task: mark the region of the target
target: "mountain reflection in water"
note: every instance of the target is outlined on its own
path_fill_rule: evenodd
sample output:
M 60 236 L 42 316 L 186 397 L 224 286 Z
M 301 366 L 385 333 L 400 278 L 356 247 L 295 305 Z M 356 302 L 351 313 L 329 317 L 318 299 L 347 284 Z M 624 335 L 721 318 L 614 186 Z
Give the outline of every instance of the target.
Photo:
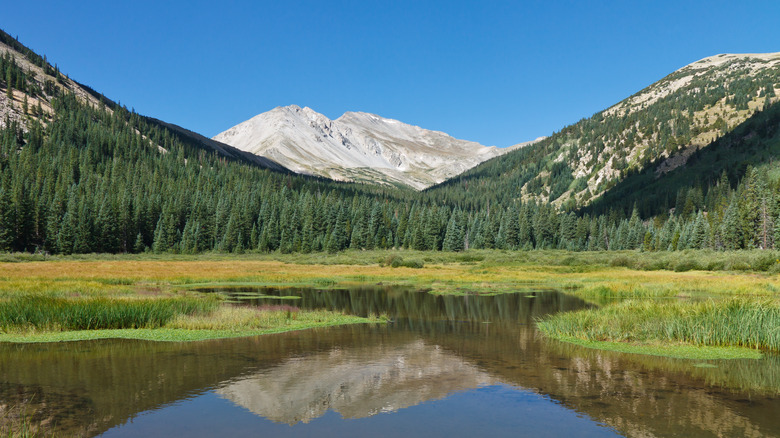
M 402 345 L 358 347 L 350 350 L 338 349 L 309 356 L 289 359 L 278 365 L 251 376 L 238 379 L 216 390 L 216 393 L 256 414 L 273 421 L 291 424 L 310 421 L 323 415 L 329 410 L 337 412 L 346 418 L 361 418 L 384 412 L 391 412 L 427 401 L 443 398 L 453 392 L 471 389 L 495 382 L 490 376 L 475 366 L 464 361 L 458 356 L 443 350 L 439 347 L 417 340 Z
M 485 385 L 503 385 L 542 395 L 541 402 L 556 404 L 628 436 L 780 436 L 778 391 L 780 363 L 775 355 L 759 361 L 718 361 L 715 368 L 697 368 L 694 362 L 588 350 L 542 339 L 533 325 L 534 317 L 586 307 L 581 300 L 552 291 L 487 297 L 442 297 L 390 287 L 331 291 L 297 290 L 263 290 L 263 294 L 301 295 L 295 304 L 304 308 L 328 308 L 356 314 L 385 313 L 393 319 L 393 324 L 368 324 L 237 339 L 188 343 L 161 343 L 124 340 L 0 346 L 0 418 L 13 422 L 9 409 L 31 399 L 27 406 L 32 421 L 41 421 L 63 436 L 136 433 L 150 413 L 165 416 L 170 410 L 212 393 L 270 421 L 295 425 L 290 431 L 315 425 L 334 411 L 344 418 L 340 424 L 343 428 L 383 412 L 410 412 L 427 407 L 431 400 L 461 399 L 470 393 L 486 397 Z M 486 434 L 501 434 L 501 428 L 517 419 L 510 409 L 504 418 L 496 413 Z M 446 418 L 452 414 L 443 408 L 433 412 Z M 257 433 L 266 422 L 251 425 Z M 163 422 L 177 424 L 173 416 Z M 268 301 L 254 300 L 250 304 L 263 304 Z

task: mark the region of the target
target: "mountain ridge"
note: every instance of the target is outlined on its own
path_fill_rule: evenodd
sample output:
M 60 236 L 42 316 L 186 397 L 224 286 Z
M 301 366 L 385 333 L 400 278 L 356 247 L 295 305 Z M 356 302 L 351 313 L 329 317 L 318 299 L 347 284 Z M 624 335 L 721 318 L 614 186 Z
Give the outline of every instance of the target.
M 545 139 L 493 159 L 444 184 L 422 192 L 379 185 L 349 184 L 261 168 L 237 155 L 231 158 L 203 143 L 219 146 L 186 129 L 137 114 L 83 85 L 84 97 L 61 87 L 68 79 L 40 57 L 0 32 L 0 41 L 9 42 L 17 55 L 0 58 L 0 102 L 6 101 L 30 128 L 24 132 L 15 120 L 0 129 L 0 251 L 49 252 L 61 254 L 104 252 L 200 253 L 206 251 L 233 252 L 337 252 L 347 249 L 401 249 L 460 251 L 471 249 L 672 250 L 699 248 L 724 249 L 777 248 L 780 236 L 777 153 L 780 148 L 780 103 L 775 92 L 780 86 L 780 67 L 771 54 L 757 59 L 738 57 L 699 64 L 702 76 L 685 80 L 691 69 L 673 73 L 615 107 L 567 127 Z M 284 125 L 291 132 L 323 139 L 320 130 L 341 141 L 335 147 L 355 146 L 350 139 L 367 130 L 372 134 L 359 137 L 377 146 L 384 135 L 374 124 L 399 136 L 399 127 L 415 138 L 423 130 L 364 113 L 348 113 L 355 129 L 298 107 L 294 115 L 280 108 L 275 115 L 295 121 Z M 576 205 L 604 194 L 636 192 L 635 186 L 655 193 L 601 204 L 592 214 Z M 667 158 L 680 158 L 676 169 L 656 174 L 635 172 L 654 168 Z M 593 181 L 607 162 L 620 164 L 617 173 L 607 181 Z M 43 96 L 52 104 L 53 114 L 23 106 Z M 30 73 L 10 59 L 23 56 L 45 71 Z M 367 180 L 388 177 L 371 168 L 357 168 Z M 443 134 L 432 132 L 424 144 L 435 149 Z M 576 164 L 588 161 L 588 175 L 574 175 Z M 705 177 L 704 184 L 688 181 L 689 177 Z M 680 154 L 698 148 L 685 159 Z M 462 142 L 466 151 L 473 142 Z
M 683 165 L 697 150 L 705 148 L 743 123 L 752 115 L 777 102 L 780 91 L 780 53 L 760 54 L 720 54 L 692 62 L 606 109 L 563 128 L 549 137 L 529 147 L 503 155 L 500 159 L 487 161 L 429 190 L 447 191 L 449 199 L 457 199 L 468 205 L 491 203 L 507 204 L 510 200 L 549 202 L 568 210 L 586 206 L 609 191 L 631 174 L 654 166 L 659 177 Z
M 8 84 L 2 83 L 6 78 L 0 81 L 0 87 L 6 91 L 0 95 L 0 129 L 8 122 L 18 124 L 25 132 L 33 122 L 45 125 L 51 122 L 55 113 L 54 100 L 58 97 L 71 93 L 88 106 L 101 108 L 111 113 L 117 110 L 128 110 L 106 96 L 60 72 L 56 65 L 52 66 L 48 61 L 0 30 L 0 56 L 4 57 L 4 62 L 15 66 L 20 77 L 9 89 Z M 150 123 L 163 127 L 188 140 L 193 146 L 216 153 L 223 157 L 242 161 L 280 172 L 289 172 L 284 167 L 268 159 L 244 152 L 225 144 L 217 142 L 185 128 L 152 117 L 140 116 Z M 168 152 L 162 145 L 156 144 L 158 149 L 162 154 Z M 13 88 L 22 83 L 21 89 Z
M 375 182 L 405 185 L 419 190 L 443 181 L 489 159 L 507 152 L 494 146 L 484 146 L 476 142 L 456 139 L 443 132 L 430 130 L 366 112 L 348 111 L 334 121 L 308 107 L 289 105 L 261 113 L 218 134 L 213 139 L 245 151 L 267 157 L 296 172 L 355 182 Z

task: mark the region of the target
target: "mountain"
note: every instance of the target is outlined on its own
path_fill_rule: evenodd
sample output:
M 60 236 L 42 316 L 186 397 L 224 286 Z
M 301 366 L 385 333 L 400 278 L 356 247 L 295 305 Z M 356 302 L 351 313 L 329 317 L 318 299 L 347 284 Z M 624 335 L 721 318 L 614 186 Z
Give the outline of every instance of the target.
M 425 129 L 364 112 L 348 112 L 333 121 L 309 108 L 292 105 L 277 108 L 254 117 L 215 136 L 215 140 L 270 159 L 298 173 L 316 175 L 338 180 L 362 182 L 381 182 L 395 185 L 399 184 L 421 189 L 443 181 L 487 160 L 509 151 L 493 147 L 487 147 L 475 142 L 456 139 L 444 133 Z
M 0 108 L 4 108 L 0 123 L 0 252 L 15 251 L 61 253 L 168 251 L 190 253 L 212 248 L 230 252 L 237 249 L 297 251 L 320 251 L 329 246 L 338 251 L 351 245 L 356 213 L 367 216 L 362 222 L 367 226 L 369 217 L 382 220 L 376 236 L 363 236 L 362 244 L 393 246 L 398 237 L 387 228 L 395 214 L 404 209 L 410 197 L 419 197 L 417 192 L 380 186 L 348 184 L 293 173 L 267 159 L 206 138 L 190 130 L 133 112 L 63 74 L 46 60 L 0 30 Z M 416 212 L 428 212 L 427 203 L 421 202 Z
M 751 168 L 766 174 L 764 180 L 775 185 L 778 173 L 776 156 L 780 155 L 780 102 L 774 102 L 761 111 L 755 113 L 744 122 L 710 144 L 685 155 L 685 164 L 671 169 L 665 166 L 665 160 L 661 160 L 659 165 L 646 167 L 643 171 L 628 173 L 626 177 L 600 197 L 582 208 L 582 212 L 594 215 L 604 214 L 612 210 L 624 211 L 627 215 L 635 207 L 642 217 L 666 216 L 671 210 L 682 216 L 703 209 L 711 213 L 717 209 L 713 194 L 708 190 L 719 185 L 730 185 L 743 179 Z
M 628 175 L 651 168 L 658 179 L 673 170 L 685 165 L 691 156 L 733 130 L 757 112 L 778 101 L 777 94 L 780 88 L 780 53 L 766 54 L 724 54 L 706 58 L 688 65 L 611 107 L 565 128 L 546 139 L 482 164 L 431 190 L 433 196 L 443 195 L 469 205 L 483 205 L 489 202 L 506 204 L 514 200 L 550 202 L 568 209 L 589 205 L 625 179 Z
M 475 365 L 454 354 L 421 340 L 413 340 L 397 345 L 377 345 L 327 351 L 290 359 L 256 373 L 242 376 L 215 390 L 216 394 L 257 415 L 273 421 L 292 425 L 300 422 L 307 423 L 333 410 L 346 418 L 363 418 L 382 413 L 388 413 L 429 401 L 441 399 L 454 392 L 467 390 L 494 383 L 496 379 Z
M 0 71 L 4 72 L 0 87 L 4 91 L 0 96 L 0 128 L 9 123 L 16 123 L 26 132 L 32 123 L 37 122 L 46 125 L 52 120 L 55 113 L 54 100 L 59 96 L 71 94 L 85 104 L 111 113 L 120 108 L 118 104 L 88 87 L 77 82 L 60 72 L 57 66 L 52 66 L 48 61 L 23 45 L 6 33 L 0 30 Z M 271 160 L 241 151 L 232 147 L 207 138 L 178 126 L 152 118 L 140 116 L 145 122 L 168 130 L 174 135 L 180 136 L 192 147 L 216 153 L 223 157 L 279 171 L 286 172 L 285 168 Z M 166 153 L 168 149 L 157 143 L 158 150 L 162 153 Z M 8 86 L 9 76 L 12 83 Z
M 72 80 L 46 61 L 45 57 L 41 57 L 25 47 L 5 32 L 0 31 L 0 72 L 4 73 L 0 85 L 4 92 L 0 96 L 0 126 L 4 126 L 9 122 L 20 123 L 25 129 L 31 119 L 46 122 L 54 112 L 52 101 L 59 94 L 72 93 L 89 105 L 96 106 L 101 105 L 101 99 L 96 93 Z
M 644 249 L 649 250 L 775 248 L 780 244 L 780 174 L 775 158 L 780 150 L 780 102 L 775 95 L 780 84 L 778 55 L 721 55 L 689 65 L 612 107 L 535 143 L 519 146 L 435 187 L 416 192 L 402 182 L 410 180 L 419 187 L 436 180 L 447 159 L 436 156 L 446 146 L 467 157 L 492 149 L 364 113 L 348 113 L 334 122 L 308 109 L 289 107 L 270 112 L 284 129 L 266 134 L 284 150 L 311 142 L 319 146 L 307 159 L 345 159 L 344 152 L 372 146 L 371 153 L 348 154 L 354 166 L 333 168 L 365 182 L 379 176 L 389 185 L 347 183 L 266 168 L 272 162 L 166 122 L 135 113 L 69 78 L 38 55 L 0 31 L 0 200 L 0 251 L 59 253 L 124 252 L 336 252 L 348 249 L 403 249 L 460 251 L 472 248 L 564 248 L 574 250 Z

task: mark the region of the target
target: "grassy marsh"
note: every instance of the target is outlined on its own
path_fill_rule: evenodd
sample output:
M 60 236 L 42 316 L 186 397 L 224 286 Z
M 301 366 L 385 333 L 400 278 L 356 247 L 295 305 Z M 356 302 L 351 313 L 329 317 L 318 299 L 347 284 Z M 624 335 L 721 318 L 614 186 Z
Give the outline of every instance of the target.
M 210 314 L 216 310 L 219 305 L 218 297 L 211 296 L 197 297 L 131 298 L 88 297 L 64 298 L 41 295 L 24 295 L 0 301 L 0 330 L 5 332 L 14 331 L 47 331 L 115 329 L 140 328 L 155 328 L 164 326 L 171 320 L 176 317 Z
M 330 326 L 371 322 L 384 322 L 380 317 L 365 318 L 328 311 L 291 311 L 278 309 L 263 309 L 259 311 L 249 308 L 233 308 L 229 306 L 221 306 L 211 314 L 179 316 L 160 328 L 82 330 L 64 331 L 35 331 L 0 333 L 0 342 L 32 343 L 37 342 L 54 342 L 109 339 L 130 339 L 180 342 L 262 335 Z
M 589 347 L 619 351 L 689 358 L 760 358 L 762 350 L 780 351 L 780 304 L 777 300 L 761 299 L 730 298 L 717 300 L 690 301 L 627 300 L 601 308 L 557 314 L 538 322 L 540 331 L 553 338 Z
M 671 269 L 647 270 L 624 266 L 624 260 L 632 260 L 639 265 L 656 261 L 667 266 L 686 258 L 705 264 L 723 261 L 731 257 L 737 260 L 765 259 L 767 255 L 756 251 L 721 253 L 707 251 L 671 253 L 610 252 L 576 253 L 561 251 L 510 252 L 506 251 L 471 251 L 464 253 L 431 253 L 412 251 L 349 251 L 330 256 L 321 254 L 255 254 L 237 255 L 205 254 L 197 256 L 105 255 L 61 257 L 42 263 L 0 263 L 0 297 L 41 290 L 53 294 L 100 295 L 104 294 L 169 293 L 174 289 L 213 285 L 296 286 L 333 287 L 351 283 L 380 283 L 424 288 L 436 293 L 496 293 L 521 291 L 531 288 L 551 288 L 577 291 L 578 295 L 591 299 L 634 297 L 638 294 L 649 296 L 690 296 L 704 293 L 714 295 L 773 295 L 780 291 L 779 278 L 764 271 L 706 271 L 696 270 L 677 272 Z M 423 260 L 424 268 L 392 267 L 383 263 L 396 252 L 405 259 Z
M 715 312 L 732 297 L 741 297 L 743 317 L 762 318 L 777 309 L 780 280 L 774 273 L 778 271 L 780 256 L 773 251 L 744 251 L 734 252 L 688 251 L 669 253 L 539 251 L 517 252 L 483 250 L 454 253 L 403 251 L 348 251 L 333 255 L 318 254 L 174 255 L 97 255 L 60 257 L 38 263 L 33 256 L 6 254 L 0 263 L 0 300 L 12 300 L 21 295 L 131 299 L 146 297 L 160 299 L 181 296 L 198 287 L 220 286 L 304 286 L 326 288 L 350 284 L 381 284 L 416 287 L 440 294 L 489 294 L 549 289 L 563 290 L 598 305 L 600 309 L 560 315 L 541 324 L 543 331 L 559 339 L 589 344 L 609 342 L 614 350 L 631 342 L 662 345 L 671 339 L 693 348 L 705 345 L 727 348 L 778 349 L 777 340 L 742 341 L 732 342 L 744 320 Z M 695 325 L 708 318 L 710 322 L 728 324 L 732 334 L 709 335 L 711 327 L 705 330 Z M 645 323 L 656 319 L 658 328 L 654 333 L 643 326 L 623 324 L 633 319 L 638 308 L 647 316 Z M 399 259 L 421 261 L 411 268 L 392 262 Z M 663 337 L 672 323 L 676 323 L 677 337 Z M 605 331 L 585 334 L 586 323 Z M 699 321 L 686 315 L 697 313 L 710 315 Z M 702 299 L 712 300 L 711 307 L 698 303 Z M 619 325 L 609 324 L 610 317 L 620 321 Z

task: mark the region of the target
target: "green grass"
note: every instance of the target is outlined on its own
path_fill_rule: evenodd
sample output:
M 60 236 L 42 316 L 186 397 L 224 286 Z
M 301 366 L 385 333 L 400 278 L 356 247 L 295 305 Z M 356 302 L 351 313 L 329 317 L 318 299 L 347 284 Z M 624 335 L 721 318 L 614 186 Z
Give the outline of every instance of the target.
M 152 328 L 161 327 L 176 316 L 208 313 L 216 309 L 219 304 L 218 298 L 210 296 L 191 297 L 137 298 L 132 299 L 111 297 L 87 297 L 65 298 L 42 295 L 23 295 L 0 301 L 0 330 L 5 332 L 23 330 L 96 330 L 107 329 Z
M 281 261 L 286 263 L 309 265 L 392 265 L 397 258 L 396 266 L 402 266 L 400 262 L 407 261 L 415 267 L 431 264 L 461 264 L 468 265 L 477 263 L 482 266 L 514 266 L 519 265 L 568 267 L 570 271 L 588 270 L 601 267 L 623 267 L 643 271 L 664 270 L 682 272 L 691 270 L 712 271 L 743 271 L 780 273 L 780 250 L 751 250 L 729 251 L 697 250 L 644 252 L 640 251 L 591 251 L 575 252 L 560 250 L 509 251 L 501 250 L 472 250 L 461 252 L 398 250 L 347 250 L 335 254 L 321 253 L 299 254 L 263 253 L 249 252 L 241 255 L 212 252 L 192 255 L 176 254 L 92 254 L 43 256 L 39 254 L 17 253 L 0 253 L 0 262 L 65 261 L 231 261 L 236 260 Z M 326 277 L 323 282 L 331 282 Z
M 475 294 L 528 293 L 550 289 L 561 290 L 602 306 L 601 312 L 624 300 L 645 300 L 661 307 L 652 311 L 678 313 L 666 321 L 664 330 L 645 338 L 635 338 L 637 327 L 617 325 L 609 337 L 586 338 L 575 326 L 560 332 L 559 337 L 569 336 L 588 341 L 651 345 L 667 338 L 665 332 L 674 328 L 674 343 L 696 346 L 732 346 L 776 350 L 776 307 L 780 294 L 780 277 L 771 274 L 780 270 L 780 252 L 758 250 L 725 252 L 705 251 L 655 252 L 626 251 L 612 252 L 572 252 L 556 250 L 526 251 L 474 250 L 458 252 L 383 251 L 346 251 L 336 254 L 268 254 L 252 253 L 239 255 L 212 253 L 193 255 L 162 254 L 57 256 L 53 261 L 37 262 L 28 255 L 0 254 L 0 260 L 21 262 L 0 264 L 0 303 L 26 295 L 43 295 L 60 299 L 91 298 L 123 299 L 172 298 L 193 293 L 192 288 L 226 286 L 236 288 L 256 286 L 335 288 L 351 284 L 374 284 L 410 287 L 436 294 L 471 295 Z M 723 300 L 736 296 L 741 297 L 746 306 L 721 314 L 709 309 L 710 316 L 697 322 L 679 312 L 697 309 L 697 300 Z M 632 309 L 610 315 L 621 321 L 636 319 Z M 399 262 L 408 260 L 421 262 L 422 268 L 410 269 Z M 748 334 L 753 337 L 732 345 L 733 339 Z M 768 327 L 758 323 L 766 317 L 770 318 Z M 142 322 L 130 325 L 146 328 Z
M 727 298 L 698 301 L 682 300 L 627 300 L 600 308 L 556 314 L 537 322 L 539 328 L 543 333 L 552 338 L 593 348 L 675 357 L 710 358 L 756 357 L 761 355 L 761 350 L 780 351 L 780 303 L 775 299 L 761 299 Z
M 49 431 L 48 431 L 42 421 L 33 419 L 34 415 L 30 412 L 30 400 L 16 404 L 6 401 L 0 412 L 0 437 L 17 438 L 34 438 L 50 436 L 55 436 Z
M 181 312 L 171 317 L 163 324 L 157 327 L 141 326 L 137 328 L 114 328 L 61 330 L 28 326 L 0 334 L 0 342 L 15 342 L 19 343 L 75 341 L 118 338 L 163 341 L 192 341 L 261 335 L 321 327 L 370 322 L 385 322 L 384 318 L 374 317 L 366 318 L 348 315 L 332 311 L 310 310 L 302 311 L 296 307 L 285 305 L 256 307 L 221 305 L 208 311 L 190 312 Z M 204 302 L 216 302 L 210 299 Z
M 684 344 L 636 343 L 601 341 L 585 340 L 571 336 L 559 335 L 553 335 L 553 339 L 589 348 L 623 353 L 638 354 L 684 359 L 712 360 L 723 359 L 759 359 L 763 357 L 761 351 L 740 347 L 723 347 L 688 345 Z
M 330 316 L 322 317 L 323 312 L 318 312 L 320 316 L 319 320 L 311 320 L 299 316 L 300 320 L 294 320 L 272 327 L 256 328 L 246 327 L 242 328 L 212 329 L 173 328 L 139 329 L 91 330 L 80 330 L 74 331 L 19 333 L 0 333 L 0 342 L 28 343 L 77 341 L 106 339 L 129 339 L 176 342 L 197 341 L 263 335 L 322 327 L 382 321 L 375 318 L 365 318 L 334 313 Z

